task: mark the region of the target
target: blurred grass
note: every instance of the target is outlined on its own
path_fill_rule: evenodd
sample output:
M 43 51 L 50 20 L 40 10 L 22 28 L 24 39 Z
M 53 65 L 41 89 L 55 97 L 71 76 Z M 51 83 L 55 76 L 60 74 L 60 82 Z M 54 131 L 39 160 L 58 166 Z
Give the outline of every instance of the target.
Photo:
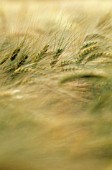
M 0 99 L 0 170 L 24 170 L 28 169 L 33 170 L 98 170 L 111 170 L 112 168 L 112 88 L 112 28 L 112 23 L 111 2 L 86 2 L 57 2 L 37 2 L 33 3 L 29 2 L 25 3 L 3 2 L 0 9 Z

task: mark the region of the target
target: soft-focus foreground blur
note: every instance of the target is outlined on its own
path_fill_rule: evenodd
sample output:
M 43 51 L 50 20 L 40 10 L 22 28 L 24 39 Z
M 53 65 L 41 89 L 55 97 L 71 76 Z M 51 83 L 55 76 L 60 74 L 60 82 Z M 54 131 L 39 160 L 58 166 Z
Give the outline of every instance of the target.
M 84 1 L 78 0 L 70 1 L 58 0 L 50 1 L 46 0 L 38 1 L 1 0 L 0 3 L 0 170 L 112 170 L 112 11 L 112 2 L 103 0 L 93 1 Z

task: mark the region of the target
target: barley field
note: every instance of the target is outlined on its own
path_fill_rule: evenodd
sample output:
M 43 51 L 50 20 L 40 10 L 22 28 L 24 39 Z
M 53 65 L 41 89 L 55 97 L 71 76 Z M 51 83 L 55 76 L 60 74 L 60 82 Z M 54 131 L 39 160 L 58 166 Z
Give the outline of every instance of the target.
M 69 1 L 65 0 L 43 0 L 39 1 L 27 0 L 22 1 L 16 0 L 1 0 L 0 3 L 0 170 L 112 170 L 112 11 L 112 1 L 100 0 L 73 0 Z

